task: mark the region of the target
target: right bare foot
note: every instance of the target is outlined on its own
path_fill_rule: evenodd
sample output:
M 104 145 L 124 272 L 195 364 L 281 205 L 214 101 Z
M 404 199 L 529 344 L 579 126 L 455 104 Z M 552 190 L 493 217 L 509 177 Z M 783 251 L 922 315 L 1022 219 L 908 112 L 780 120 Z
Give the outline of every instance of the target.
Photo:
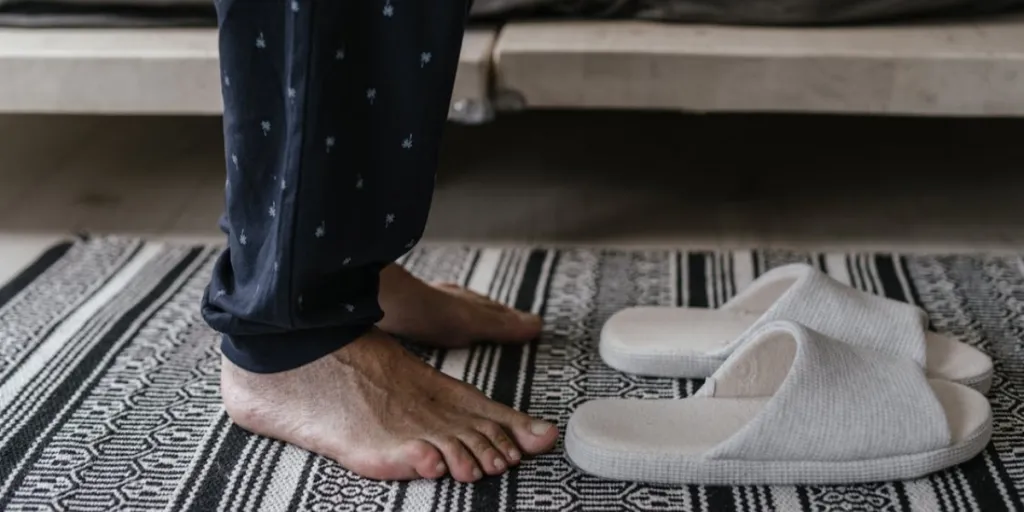
M 487 398 L 475 387 L 442 374 L 406 351 L 392 338 L 376 329 L 344 348 L 299 368 L 275 374 L 254 374 L 222 359 L 221 387 L 225 407 L 232 420 L 242 428 L 267 437 L 275 438 L 328 457 L 361 476 L 381 480 L 402 480 L 440 477 L 448 473 L 461 482 L 474 482 L 486 474 L 495 475 L 518 463 L 524 454 L 538 454 L 551 450 L 558 434 L 554 425 L 537 420 Z

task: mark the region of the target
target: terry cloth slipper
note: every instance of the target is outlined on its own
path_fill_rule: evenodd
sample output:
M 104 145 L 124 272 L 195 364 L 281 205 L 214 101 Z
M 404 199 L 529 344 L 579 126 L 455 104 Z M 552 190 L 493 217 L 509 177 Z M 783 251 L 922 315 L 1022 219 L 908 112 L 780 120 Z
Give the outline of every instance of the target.
M 863 292 L 847 286 L 806 264 L 792 264 L 769 270 L 719 309 L 662 307 L 635 307 L 616 312 L 603 326 L 599 347 L 602 359 L 611 367 L 624 372 L 650 376 L 682 378 L 703 378 L 711 374 L 736 348 L 736 341 L 765 323 L 775 320 L 791 320 L 839 340 L 878 350 L 896 357 L 909 357 L 923 366 L 928 376 L 964 384 L 986 393 L 991 385 L 993 366 L 990 358 L 974 347 L 927 330 L 927 316 L 923 310 L 912 305 Z
M 672 484 L 734 485 L 843 484 L 916 478 L 967 461 L 984 449 L 991 437 L 991 409 L 986 397 L 969 387 L 943 380 L 929 380 L 915 362 L 835 340 L 791 321 L 775 321 L 762 326 L 713 374 L 693 397 L 676 400 L 603 399 L 585 403 L 571 416 L 564 439 L 567 458 L 582 471 L 610 479 Z

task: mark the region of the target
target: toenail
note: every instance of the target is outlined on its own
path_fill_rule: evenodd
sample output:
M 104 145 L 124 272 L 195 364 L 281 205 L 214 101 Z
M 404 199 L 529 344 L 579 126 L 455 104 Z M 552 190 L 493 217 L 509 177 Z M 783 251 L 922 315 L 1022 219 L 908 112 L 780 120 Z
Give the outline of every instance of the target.
M 472 474 L 474 479 L 478 479 L 482 478 L 482 473 L 480 469 L 478 468 L 474 468 Z
M 519 460 L 521 456 L 521 455 L 518 450 L 514 449 L 510 449 L 508 453 L 509 457 L 513 460 Z
M 495 468 L 499 470 L 501 470 L 505 469 L 505 461 L 500 458 L 495 458 L 494 463 L 493 463 Z
M 436 468 L 435 468 L 438 473 L 442 473 L 446 471 L 446 466 L 444 462 L 439 462 L 436 466 Z
M 548 423 L 541 421 L 534 421 L 531 425 L 531 433 L 536 436 L 541 436 L 548 432 L 552 425 Z

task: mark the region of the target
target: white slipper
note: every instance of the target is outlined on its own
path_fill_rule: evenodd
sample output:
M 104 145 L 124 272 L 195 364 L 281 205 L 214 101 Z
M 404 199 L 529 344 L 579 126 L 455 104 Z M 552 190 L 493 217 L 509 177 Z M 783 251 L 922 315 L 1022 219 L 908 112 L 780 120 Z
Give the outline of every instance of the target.
M 882 351 L 891 355 L 912 358 L 924 367 L 929 376 L 970 386 L 984 393 L 990 389 L 993 369 L 991 358 L 974 347 L 927 330 L 927 315 L 920 308 L 901 302 L 877 296 L 848 287 L 806 264 L 792 264 L 769 270 L 719 309 L 660 307 L 639 307 L 624 309 L 611 316 L 602 328 L 599 351 L 604 362 L 617 370 L 640 375 L 682 378 L 702 378 L 711 374 L 736 347 L 735 341 L 760 325 L 775 320 L 791 320 L 821 332 L 833 338 Z
M 944 380 L 929 380 L 915 361 L 840 342 L 792 322 L 778 321 L 762 325 L 706 382 L 694 397 L 677 400 L 602 399 L 585 403 L 571 417 L 564 437 L 567 458 L 582 471 L 610 479 L 675 484 L 734 485 L 775 484 L 843 484 L 915 478 L 967 461 L 984 449 L 990 439 L 992 415 L 988 400 L 974 389 Z

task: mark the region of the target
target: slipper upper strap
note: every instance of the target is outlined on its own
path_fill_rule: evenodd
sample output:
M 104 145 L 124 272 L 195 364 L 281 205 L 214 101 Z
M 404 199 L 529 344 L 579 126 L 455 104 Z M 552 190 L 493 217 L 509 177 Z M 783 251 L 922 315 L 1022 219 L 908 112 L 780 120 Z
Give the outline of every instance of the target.
M 727 440 L 717 445 L 706 454 L 708 459 L 834 461 L 849 461 L 920 453 L 947 447 L 952 439 L 944 410 L 920 367 L 912 361 L 841 342 L 793 322 L 778 321 L 765 324 L 750 334 L 750 339 L 734 352 L 696 395 L 720 398 L 770 398 L 753 419 Z
M 777 320 L 789 320 L 819 332 L 829 337 L 896 357 L 909 358 L 921 366 L 925 366 L 927 317 L 921 309 L 909 304 L 870 294 L 842 284 L 815 268 L 805 264 L 792 264 L 776 268 L 763 275 L 750 287 L 726 305 L 726 309 L 742 310 L 749 306 L 772 304 L 740 337 L 717 353 L 723 358 L 765 325 Z

